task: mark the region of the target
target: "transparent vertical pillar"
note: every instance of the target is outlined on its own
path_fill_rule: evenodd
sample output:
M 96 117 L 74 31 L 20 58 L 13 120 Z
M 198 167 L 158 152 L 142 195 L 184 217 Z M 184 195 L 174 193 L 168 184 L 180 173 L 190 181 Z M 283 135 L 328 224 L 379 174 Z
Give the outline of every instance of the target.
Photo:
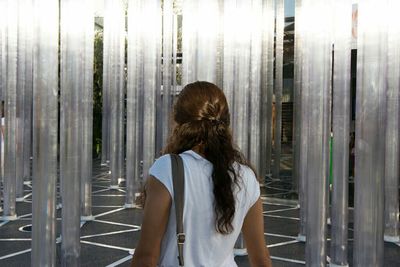
M 133 208 L 135 203 L 135 193 L 140 191 L 140 174 L 141 170 L 140 161 L 141 161 L 140 148 L 141 144 L 140 139 L 140 117 L 141 113 L 140 106 L 142 99 L 140 96 L 140 91 L 143 83 L 142 79 L 143 69 L 141 68 L 142 64 L 142 49 L 143 49 L 140 36 L 141 18 L 141 2 L 132 0 L 128 2 L 128 25 L 127 68 L 129 69 L 127 77 L 127 121 L 126 152 L 126 192 L 125 207 L 129 208 Z
M 399 222 L 399 197 L 398 193 L 400 172 L 399 167 L 400 146 L 399 135 L 400 112 L 399 108 L 400 102 L 400 41 L 400 25 L 398 17 L 394 14 L 400 7 L 400 2 L 391 0 L 390 3 L 390 8 L 387 15 L 389 19 L 388 26 L 388 71 L 387 78 L 388 82 L 387 103 L 387 113 L 386 136 L 385 167 L 385 225 L 384 240 L 388 242 L 395 242 L 400 243 Z
M 91 196 L 87 196 L 87 188 L 90 184 L 91 177 L 83 177 L 83 175 L 91 175 L 91 158 L 87 159 L 88 153 L 92 151 L 87 142 L 91 137 L 88 128 L 93 126 L 87 122 L 91 115 L 91 81 L 93 60 L 89 61 L 93 56 L 86 57 L 86 52 L 93 53 L 93 37 L 89 29 L 93 26 L 91 1 L 71 0 L 61 1 L 61 25 L 60 29 L 61 45 L 60 53 L 61 81 L 61 106 L 60 165 L 62 206 L 61 251 L 61 266 L 78 266 L 80 262 L 80 223 L 82 207 L 82 202 L 89 201 Z M 88 209 L 90 203 L 86 203 Z M 84 199 L 80 200 L 83 195 Z
M 207 81 L 215 83 L 217 82 L 217 73 L 218 49 L 220 23 L 219 14 L 219 6 L 218 1 L 208 0 L 192 0 L 188 1 L 184 1 L 182 12 L 183 17 L 182 28 L 182 46 L 184 56 L 182 61 L 183 71 L 182 75 L 184 85 L 199 80 Z M 208 62 L 213 62 L 216 64 L 208 64 Z M 208 19 L 202 19 L 206 17 Z
M 275 93 L 275 110 L 276 114 L 275 119 L 274 154 L 274 167 L 273 178 L 280 178 L 281 149 L 281 142 L 282 120 L 282 102 L 283 80 L 283 45 L 285 20 L 284 9 L 284 0 L 277 0 L 276 7 L 276 48 L 275 52 L 276 57 L 275 62 L 275 81 L 274 85 Z
M 46 0 L 33 0 L 34 30 L 33 77 L 33 189 L 32 199 L 33 201 L 32 208 L 32 241 L 31 266 L 55 266 L 56 262 L 56 219 L 55 215 L 56 197 L 57 163 L 58 103 L 58 68 L 53 66 L 58 66 L 58 60 L 59 8 L 58 1 Z
M 347 254 L 348 250 L 348 189 L 349 163 L 350 123 L 350 90 L 351 43 L 352 13 L 352 4 L 346 0 L 334 1 L 333 8 L 333 18 L 334 24 L 333 33 L 334 49 L 332 103 L 332 129 L 333 133 L 332 160 L 333 164 L 332 177 L 331 229 L 331 246 L 330 248 L 331 266 L 348 266 Z
M 125 55 L 125 10 L 123 2 L 120 0 L 117 1 L 105 0 L 105 10 L 104 23 L 105 27 L 104 36 L 106 41 L 104 48 L 104 57 L 109 57 L 104 59 L 103 66 L 108 63 L 106 68 L 104 89 L 108 95 L 109 105 L 110 109 L 102 112 L 105 116 L 109 116 L 109 136 L 111 181 L 110 188 L 114 189 L 119 187 L 118 180 L 123 177 L 124 157 L 123 145 L 124 137 L 124 105 L 125 75 L 124 73 L 125 63 L 124 59 Z
M 305 89 L 302 93 L 307 98 L 308 104 L 303 106 L 305 110 L 305 116 L 308 120 L 308 125 L 309 129 L 308 134 L 307 154 L 306 185 L 307 198 L 306 205 L 306 238 L 306 261 L 309 266 L 326 266 L 326 255 L 327 248 L 326 243 L 327 221 L 327 187 L 329 172 L 329 153 L 330 119 L 331 75 L 331 40 L 330 31 L 331 27 L 329 14 L 330 10 L 330 1 L 312 0 L 303 0 L 301 8 L 302 16 L 300 21 L 302 30 L 304 34 L 302 41 L 304 45 L 303 48 L 302 90 Z
M 358 29 L 357 52 L 357 84 L 356 123 L 355 166 L 354 219 L 354 250 L 353 254 L 354 266 L 383 266 L 384 232 L 384 186 L 385 156 L 385 136 L 387 80 L 387 14 L 388 8 L 387 1 L 367 0 L 358 3 Z
M 94 53 L 94 15 L 93 0 L 87 0 L 82 2 L 82 6 L 80 8 L 84 9 L 82 27 L 83 55 L 82 59 L 84 64 L 83 69 L 83 86 L 81 90 L 81 123 L 82 143 L 81 147 L 82 151 L 81 170 L 81 220 L 86 221 L 93 220 L 92 211 L 92 182 L 93 134 L 93 75 Z
M 141 31 L 141 35 L 143 48 L 143 90 L 143 124 L 142 128 L 143 134 L 143 176 L 145 180 L 147 177 L 149 168 L 154 162 L 156 152 L 156 107 L 157 95 L 160 91 L 161 81 L 161 28 L 162 24 L 161 15 L 161 3 L 157 0 L 147 0 L 142 2 L 143 8 L 143 25 L 149 25 L 145 31 Z
M 260 107 L 261 116 L 260 121 L 260 176 L 264 181 L 267 174 L 270 175 L 271 171 L 271 159 L 272 137 L 272 131 L 271 127 L 272 123 L 272 98 L 273 84 L 274 42 L 274 29 L 275 25 L 274 4 L 273 5 L 274 0 L 263 1 L 262 8 L 263 12 L 262 17 L 263 22 L 262 33 L 262 51 L 261 55 L 262 59 L 261 75 L 260 96 L 261 100 Z
M 307 164 L 308 166 L 307 157 L 308 131 L 308 119 L 307 115 L 308 97 L 308 87 L 302 85 L 303 75 L 306 75 L 308 70 L 305 67 L 304 59 L 303 59 L 305 51 L 303 50 L 307 47 L 305 44 L 303 26 L 305 19 L 302 12 L 302 6 L 303 0 L 297 0 L 295 6 L 295 63 L 294 82 L 295 119 L 295 142 L 296 146 L 294 148 L 294 175 L 298 175 L 298 194 L 300 210 L 300 225 L 299 229 L 298 240 L 305 242 L 306 240 L 307 210 Z
M 6 3 L 7 7 L 6 22 L 6 61 L 7 59 L 6 68 L 5 107 L 5 111 L 4 162 L 3 200 L 3 220 L 13 220 L 17 218 L 16 213 L 16 158 L 17 154 L 16 147 L 17 137 L 16 139 L 17 119 L 16 113 L 17 105 L 17 59 L 18 25 L 18 2 L 9 0 Z

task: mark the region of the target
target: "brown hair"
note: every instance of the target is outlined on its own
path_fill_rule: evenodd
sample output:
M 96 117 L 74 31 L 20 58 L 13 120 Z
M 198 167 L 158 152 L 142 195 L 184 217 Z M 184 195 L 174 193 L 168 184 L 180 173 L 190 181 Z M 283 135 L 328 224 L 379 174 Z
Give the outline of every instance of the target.
M 222 234 L 228 234 L 232 232 L 233 228 L 232 223 L 235 213 L 235 204 L 234 187 L 239 185 L 239 177 L 233 167 L 234 162 L 250 166 L 241 153 L 233 145 L 230 127 L 230 115 L 228 105 L 223 91 L 212 83 L 199 81 L 185 86 L 181 92 L 174 107 L 174 120 L 176 124 L 163 153 L 173 153 L 178 154 L 191 149 L 199 144 L 202 149 L 202 152 L 207 160 L 213 164 L 212 179 L 214 187 L 213 189 L 214 197 L 215 226 L 217 231 Z

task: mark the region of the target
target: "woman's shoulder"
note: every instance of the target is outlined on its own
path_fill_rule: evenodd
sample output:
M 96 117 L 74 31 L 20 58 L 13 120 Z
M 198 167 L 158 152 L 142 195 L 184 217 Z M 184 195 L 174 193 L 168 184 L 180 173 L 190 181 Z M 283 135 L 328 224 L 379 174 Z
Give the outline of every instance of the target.
M 257 183 L 258 185 L 258 180 L 256 175 L 252 168 L 247 165 L 235 162 L 233 166 L 236 173 L 240 178 L 244 184 L 252 184 Z

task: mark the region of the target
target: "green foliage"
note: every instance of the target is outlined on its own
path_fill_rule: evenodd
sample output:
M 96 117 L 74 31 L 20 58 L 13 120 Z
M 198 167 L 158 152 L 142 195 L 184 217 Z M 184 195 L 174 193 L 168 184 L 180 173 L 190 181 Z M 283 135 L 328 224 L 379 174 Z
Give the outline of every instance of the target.
M 93 151 L 94 157 L 99 157 L 101 152 L 101 143 L 102 121 L 102 100 L 103 70 L 103 31 L 98 29 L 95 33 L 94 46 L 94 60 L 93 99 Z

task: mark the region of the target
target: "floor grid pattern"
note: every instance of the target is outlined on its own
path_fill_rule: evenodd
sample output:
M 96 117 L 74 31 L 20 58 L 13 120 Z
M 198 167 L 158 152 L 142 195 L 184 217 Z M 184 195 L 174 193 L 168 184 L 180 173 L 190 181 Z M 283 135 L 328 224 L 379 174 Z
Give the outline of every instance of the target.
M 93 212 L 94 220 L 81 224 L 81 266 L 130 266 L 130 261 L 139 237 L 142 214 L 142 209 L 124 209 L 125 188 L 122 180 L 118 189 L 110 189 L 107 167 L 100 167 L 98 163 L 95 169 L 92 188 Z M 295 205 L 287 205 L 268 202 L 264 195 L 263 199 L 265 226 L 265 235 L 274 266 L 277 267 L 282 266 L 293 267 L 305 265 L 305 258 L 304 254 L 305 244 L 297 240 L 299 221 L 299 208 Z M 24 202 L 17 202 L 18 219 L 14 221 L 0 221 L 0 266 L 30 266 L 30 248 L 31 236 L 30 232 L 21 231 L 23 227 L 31 225 L 32 214 L 31 209 L 31 184 L 26 182 Z M 385 243 L 385 266 L 400 266 L 400 246 Z M 250 266 L 246 256 L 236 256 L 235 260 L 240 267 Z M 61 209 L 57 209 L 57 236 L 60 236 L 61 226 Z M 60 266 L 60 238 L 57 238 L 57 265 Z M 349 229 L 349 261 L 351 262 L 352 229 Z

